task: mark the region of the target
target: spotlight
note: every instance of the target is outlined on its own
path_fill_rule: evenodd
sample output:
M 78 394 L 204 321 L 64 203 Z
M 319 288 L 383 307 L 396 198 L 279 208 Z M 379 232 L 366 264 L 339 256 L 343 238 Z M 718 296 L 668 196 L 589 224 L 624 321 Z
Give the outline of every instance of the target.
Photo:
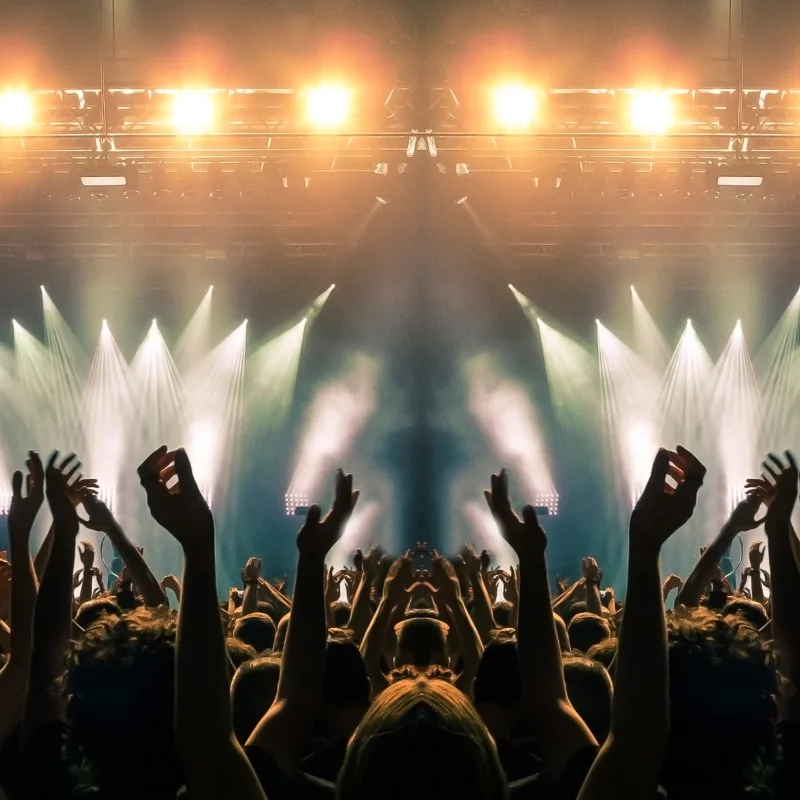
M 495 120 L 504 128 L 515 130 L 525 130 L 533 124 L 536 118 L 538 107 L 538 100 L 536 92 L 532 89 L 523 85 L 503 85 L 492 90 L 492 108 Z
M 351 93 L 347 88 L 340 85 L 327 84 L 309 90 L 306 97 L 306 111 L 308 120 L 314 127 L 325 128 L 334 128 L 343 125 L 349 117 L 351 104 Z
M 630 102 L 629 115 L 630 126 L 636 132 L 653 135 L 665 133 L 672 123 L 673 119 L 673 112 L 671 100 L 667 93 L 658 91 L 642 91 L 633 95 Z
M 304 493 L 298 493 L 288 492 L 285 496 L 285 508 L 287 516 L 294 516 L 298 509 L 307 508 L 310 506 L 309 496 Z
M 549 516 L 557 516 L 559 512 L 559 495 L 555 492 L 549 493 L 541 493 L 534 496 L 534 507 L 546 508 Z
M 9 129 L 18 129 L 26 127 L 31 123 L 33 116 L 33 106 L 31 98 L 27 92 L 10 90 L 0 93 L 0 128 Z
M 214 103 L 212 95 L 206 91 L 181 91 L 174 96 L 171 109 L 172 125 L 179 133 L 192 134 L 199 134 L 207 131 L 212 127 L 214 119 Z

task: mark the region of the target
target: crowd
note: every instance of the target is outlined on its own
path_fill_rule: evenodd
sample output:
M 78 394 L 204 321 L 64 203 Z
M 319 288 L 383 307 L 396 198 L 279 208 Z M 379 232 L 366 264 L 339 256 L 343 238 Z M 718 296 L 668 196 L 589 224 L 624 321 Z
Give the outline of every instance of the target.
M 220 602 L 216 580 L 214 519 L 196 483 L 186 451 L 159 448 L 138 469 L 152 518 L 183 547 L 184 575 L 156 578 L 141 549 L 131 542 L 73 456 L 52 455 L 46 465 L 31 451 L 26 474 L 15 472 L 9 518 L 9 553 L 0 558 L 0 798 L 152 800 L 274 800 L 295 798 L 485 800 L 508 798 L 554 800 L 800 798 L 800 547 L 790 520 L 798 499 L 798 468 L 791 455 L 769 456 L 738 506 L 685 580 L 671 575 L 662 583 L 658 559 L 663 544 L 692 517 L 707 469 L 682 447 L 657 452 L 648 483 L 629 520 L 626 597 L 603 587 L 603 566 L 587 556 L 580 580 L 550 585 L 546 563 L 547 538 L 533 507 L 513 510 L 505 471 L 493 476 L 485 500 L 519 563 L 508 571 L 491 567 L 491 555 L 468 546 L 450 560 L 423 543 L 394 558 L 374 546 L 338 571 L 325 563 L 359 500 L 351 476 L 338 472 L 334 504 L 326 516 L 313 506 L 297 537 L 297 565 L 291 593 L 285 579 L 268 581 L 257 556 L 242 568 L 242 585 Z M 762 526 L 768 551 L 757 541 L 735 591 L 719 566 L 736 534 Z M 126 565 L 118 580 L 106 589 L 91 546 L 78 540 L 81 526 L 107 534 Z M 30 532 L 45 500 L 52 516 L 52 528 L 32 558 Z M 673 610 L 665 611 L 665 601 L 675 591 Z M 82 569 L 73 575 L 77 548 Z

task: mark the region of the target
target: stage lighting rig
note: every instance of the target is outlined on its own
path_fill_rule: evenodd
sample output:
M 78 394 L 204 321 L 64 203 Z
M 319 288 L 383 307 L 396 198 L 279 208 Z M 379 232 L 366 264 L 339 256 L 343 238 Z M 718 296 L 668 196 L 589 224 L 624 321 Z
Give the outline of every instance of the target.
M 523 84 L 504 84 L 494 87 L 491 91 L 491 104 L 494 121 L 503 129 L 509 131 L 524 132 L 530 130 L 536 120 L 539 103 L 538 95 L 535 90 Z
M 210 132 L 214 124 L 215 118 L 215 112 L 214 97 L 211 92 L 199 90 L 184 90 L 176 93 L 172 99 L 171 112 L 171 121 L 176 132 L 189 135 L 197 135 Z
M 650 135 L 657 135 L 667 133 L 674 121 L 672 100 L 669 93 L 661 91 L 637 91 L 630 97 L 629 120 L 631 129 L 635 132 Z

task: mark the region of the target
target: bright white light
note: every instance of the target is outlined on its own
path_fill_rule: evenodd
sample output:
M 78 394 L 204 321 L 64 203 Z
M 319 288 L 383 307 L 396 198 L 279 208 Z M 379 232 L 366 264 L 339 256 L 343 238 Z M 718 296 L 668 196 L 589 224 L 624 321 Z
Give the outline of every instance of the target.
M 630 122 L 632 129 L 639 133 L 650 134 L 658 134 L 665 133 L 673 123 L 673 110 L 670 98 L 667 93 L 658 91 L 642 91 L 632 95 L 630 103 Z
M 296 460 L 296 465 L 290 486 L 290 493 L 316 495 L 329 477 L 347 456 L 356 438 L 375 409 L 378 363 L 367 355 L 360 355 L 353 358 L 350 368 L 343 378 L 320 389 L 312 402 Z
M 651 423 L 646 421 L 640 421 L 628 426 L 625 436 L 625 441 L 627 452 L 627 460 L 631 472 L 632 492 L 631 503 L 635 504 L 644 488 L 651 470 L 652 462 L 654 455 L 658 450 L 658 444 L 655 426 Z
M 178 92 L 173 98 L 172 109 L 172 125 L 178 132 L 188 134 L 197 134 L 206 132 L 212 127 L 214 120 L 214 101 L 212 95 L 207 91 L 189 91 Z
M 207 421 L 197 421 L 190 424 L 187 450 L 192 462 L 194 475 L 200 489 L 207 502 L 211 505 L 215 476 L 220 456 L 220 437 L 215 425 Z
M 469 396 L 469 410 L 474 416 L 500 462 L 507 465 L 522 484 L 529 499 L 539 493 L 551 494 L 555 492 L 549 468 L 549 460 L 541 424 L 537 411 L 525 389 L 519 384 L 500 378 L 492 367 L 490 356 L 482 355 L 470 359 L 466 365 Z
M 33 118 L 33 105 L 31 97 L 26 91 L 8 91 L 0 92 L 0 128 L 9 129 L 16 129 L 23 128 L 29 125 Z
M 498 86 L 492 90 L 492 108 L 495 119 L 502 127 L 517 130 L 523 130 L 528 128 L 535 122 L 538 109 L 538 99 L 535 90 L 523 85 L 516 84 Z
M 119 187 L 127 185 L 127 180 L 125 176 L 81 176 L 81 184 L 86 187 Z
M 340 85 L 327 84 L 307 91 L 306 105 L 309 122 L 316 127 L 328 128 L 340 126 L 346 122 L 350 114 L 351 100 L 351 91 Z

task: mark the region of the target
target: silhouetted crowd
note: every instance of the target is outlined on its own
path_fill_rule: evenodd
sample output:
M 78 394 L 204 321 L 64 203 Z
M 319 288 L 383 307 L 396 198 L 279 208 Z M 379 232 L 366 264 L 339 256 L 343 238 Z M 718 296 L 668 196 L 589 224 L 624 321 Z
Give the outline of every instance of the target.
M 508 570 L 493 568 L 491 554 L 467 546 L 451 559 L 422 543 L 402 555 L 389 556 L 376 544 L 340 570 L 326 564 L 359 499 L 352 477 L 339 471 L 330 512 L 312 506 L 297 537 L 297 568 L 291 580 L 268 579 L 259 557 L 247 559 L 240 582 L 221 603 L 217 589 L 214 518 L 196 483 L 186 451 L 159 448 L 137 470 L 151 516 L 184 550 L 184 575 L 156 578 L 141 548 L 130 540 L 73 456 L 52 455 L 46 465 L 31 451 L 24 472 L 15 472 L 8 520 L 9 552 L 0 554 L 0 799 L 231 800 L 338 798 L 345 800 L 494 800 L 506 798 L 554 800 L 800 798 L 800 543 L 790 521 L 798 500 L 798 467 L 790 454 L 768 456 L 740 502 L 686 579 L 659 574 L 661 547 L 692 517 L 707 470 L 689 450 L 659 450 L 650 479 L 629 520 L 626 597 L 603 585 L 603 568 L 593 557 L 582 559 L 580 579 L 549 582 L 546 561 L 547 537 L 534 508 L 513 509 L 506 472 L 493 475 L 485 499 L 518 564 Z M 107 589 L 92 545 L 80 540 L 80 527 L 107 534 L 125 567 Z M 734 579 L 719 566 L 737 535 L 763 526 L 764 536 L 749 549 L 747 567 Z M 53 520 L 37 554 L 31 555 L 30 533 L 45 501 Z M 664 604 L 675 591 L 673 611 Z

